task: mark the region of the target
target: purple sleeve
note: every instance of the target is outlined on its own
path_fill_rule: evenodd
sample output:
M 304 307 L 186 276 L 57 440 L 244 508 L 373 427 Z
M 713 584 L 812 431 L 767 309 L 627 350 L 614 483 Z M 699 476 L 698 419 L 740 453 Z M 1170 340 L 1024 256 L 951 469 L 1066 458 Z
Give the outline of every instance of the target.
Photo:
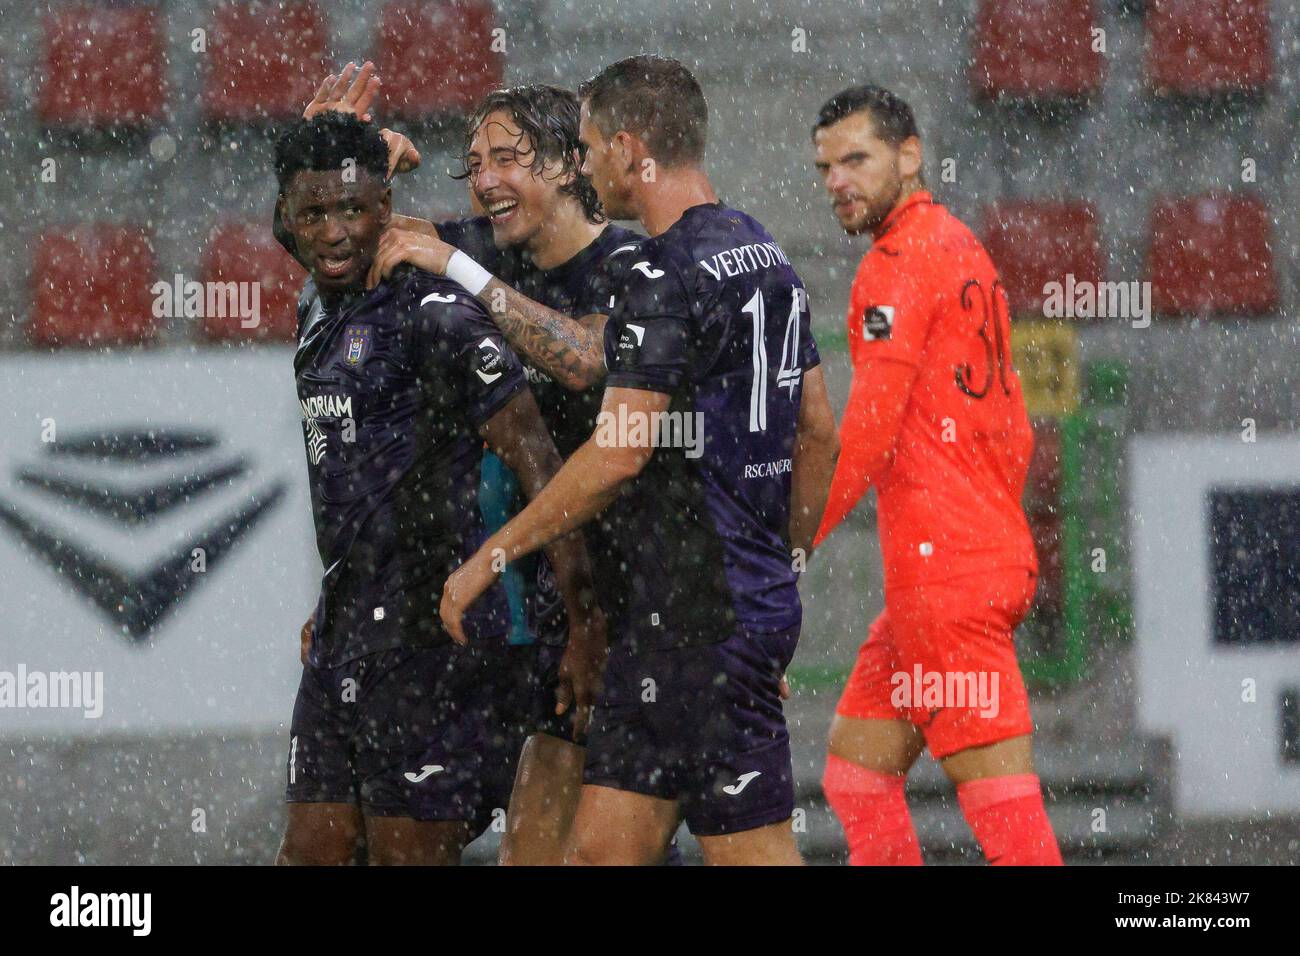
M 522 365 L 478 301 L 462 292 L 425 295 L 420 305 L 416 341 L 425 362 L 431 366 L 428 374 L 459 385 L 469 421 L 477 429 L 491 418 L 517 393 L 528 386 Z
M 673 394 L 688 377 L 692 362 L 691 315 L 688 296 L 679 272 L 669 263 L 658 263 L 642 260 L 632 265 L 626 275 L 626 284 L 605 327 L 606 386 L 635 388 Z

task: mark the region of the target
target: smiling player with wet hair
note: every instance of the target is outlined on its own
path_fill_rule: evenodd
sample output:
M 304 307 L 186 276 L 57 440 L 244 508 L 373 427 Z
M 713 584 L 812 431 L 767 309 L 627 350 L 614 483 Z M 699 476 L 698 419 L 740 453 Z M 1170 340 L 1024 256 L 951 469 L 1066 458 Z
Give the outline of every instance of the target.
M 428 237 L 393 257 L 382 247 L 374 271 L 381 276 L 403 260 L 451 275 L 486 302 L 501 301 L 499 323 L 516 323 L 566 351 L 574 374 L 605 385 L 602 409 L 618 420 L 650 420 L 669 412 L 704 415 L 706 437 L 700 458 L 630 438 L 612 447 L 594 435 L 575 451 L 552 483 L 449 580 L 442 605 L 451 627 L 497 579 L 486 555 L 499 546 L 514 560 L 598 516 L 613 532 L 629 587 L 628 605 L 611 652 L 589 739 L 583 787 L 567 859 L 575 863 L 649 863 L 657 860 L 683 817 L 711 863 L 799 863 L 790 824 L 794 796 L 788 732 L 781 707 L 781 676 L 795 650 L 802 616 L 792 549 L 809 547 L 834 462 L 834 429 L 801 282 L 780 248 L 759 222 L 718 201 L 702 165 L 708 112 L 699 84 L 683 63 L 646 55 L 613 64 L 580 89 L 583 165 L 609 217 L 639 219 L 650 235 L 632 256 L 609 313 L 571 319 L 511 289 L 466 254 Z M 647 677 L 657 690 L 645 696 Z

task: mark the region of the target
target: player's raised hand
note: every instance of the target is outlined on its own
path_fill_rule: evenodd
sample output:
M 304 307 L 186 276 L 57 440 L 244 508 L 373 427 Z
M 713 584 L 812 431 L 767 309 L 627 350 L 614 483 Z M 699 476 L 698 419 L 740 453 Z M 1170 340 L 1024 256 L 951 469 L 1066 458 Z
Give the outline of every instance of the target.
M 328 110 L 356 115 L 364 122 L 372 121 L 371 108 L 378 94 L 381 83 L 379 77 L 374 74 L 375 67 L 371 61 L 367 61 L 358 69 L 351 60 L 339 75 L 329 74 L 322 82 L 315 95 L 304 111 L 303 118 L 308 120 L 321 112 Z
M 436 237 L 401 229 L 388 228 L 381 236 L 376 254 L 367 277 L 367 289 L 373 288 L 381 281 L 389 277 L 394 269 L 404 262 L 433 273 L 443 276 L 454 248 Z
M 387 178 L 391 180 L 396 173 L 406 173 L 412 171 L 419 166 L 421 159 L 420 155 L 409 138 L 402 134 L 390 129 L 381 129 L 381 134 L 388 148 L 388 171 Z
M 573 722 L 575 737 L 585 734 L 594 705 L 601 692 L 603 673 L 608 652 L 606 620 L 599 608 L 595 608 L 578 622 L 570 621 L 568 640 L 558 673 L 557 700 L 555 714 L 562 715 L 573 708 Z
M 307 620 L 302 627 L 300 634 L 300 658 L 303 665 L 306 666 L 308 662 L 308 656 L 313 635 L 314 626 L 314 613 Z
M 499 573 L 494 567 L 494 559 L 492 553 L 486 549 L 481 549 L 448 577 L 445 583 L 440 605 L 441 624 L 459 646 L 467 646 L 468 640 L 463 628 L 463 616 L 467 609 L 497 580 Z

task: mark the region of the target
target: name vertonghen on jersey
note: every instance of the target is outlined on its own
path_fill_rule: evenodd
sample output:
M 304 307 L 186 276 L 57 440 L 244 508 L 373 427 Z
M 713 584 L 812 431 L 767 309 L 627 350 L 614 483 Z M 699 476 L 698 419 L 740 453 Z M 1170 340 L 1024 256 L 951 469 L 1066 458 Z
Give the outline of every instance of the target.
M 724 275 L 730 277 L 778 265 L 790 266 L 789 260 L 774 241 L 748 244 L 719 252 L 708 259 L 700 260 L 697 264 L 720 282 Z

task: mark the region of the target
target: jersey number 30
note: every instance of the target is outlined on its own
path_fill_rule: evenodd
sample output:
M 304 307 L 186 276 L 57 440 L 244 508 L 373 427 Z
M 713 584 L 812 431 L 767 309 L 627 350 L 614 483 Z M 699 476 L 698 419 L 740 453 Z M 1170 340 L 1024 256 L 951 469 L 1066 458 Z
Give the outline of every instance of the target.
M 753 380 L 751 386 L 749 431 L 754 432 L 766 431 L 767 422 L 768 360 L 766 345 L 766 307 L 760 288 L 741 309 L 752 317 L 753 325 L 752 354 L 753 358 Z M 776 388 L 788 387 L 790 400 L 794 401 L 795 389 L 801 381 L 802 370 L 799 363 L 799 319 L 802 308 L 804 289 L 793 287 L 790 311 L 783 339 L 781 358 L 776 378 Z

